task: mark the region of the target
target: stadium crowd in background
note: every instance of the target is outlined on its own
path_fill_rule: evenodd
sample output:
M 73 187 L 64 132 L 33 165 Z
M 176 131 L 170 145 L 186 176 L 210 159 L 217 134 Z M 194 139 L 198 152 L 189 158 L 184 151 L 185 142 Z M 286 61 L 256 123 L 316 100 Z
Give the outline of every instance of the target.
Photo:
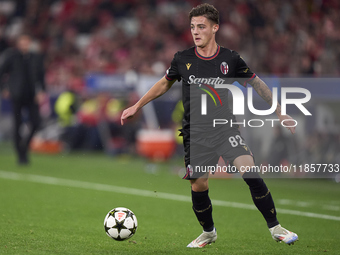
M 198 0 L 179 1 L 157 0 L 126 0 L 122 1 L 102 0 L 86 0 L 82 1 L 72 0 L 39 0 L 21 1 L 0 1 L 0 50 L 11 44 L 15 36 L 22 31 L 30 31 L 41 43 L 36 46 L 46 53 L 47 67 L 46 83 L 50 91 L 61 92 L 68 86 L 78 90 L 84 86 L 83 75 L 88 72 L 122 73 L 133 69 L 139 73 L 162 75 L 173 57 L 173 53 L 180 49 L 192 46 L 186 13 L 193 6 L 203 2 Z M 335 0 L 262 1 L 260 6 L 253 1 L 238 1 L 234 0 L 216 1 L 208 1 L 221 11 L 221 23 L 218 41 L 221 45 L 234 49 L 240 53 L 250 66 L 256 67 L 258 73 L 280 75 L 340 75 L 340 15 L 340 2 Z
M 149 74 L 163 76 L 165 69 L 168 68 L 175 52 L 193 46 L 187 14 L 191 7 L 207 1 L 220 10 L 220 29 L 217 40 L 221 45 L 238 51 L 251 67 L 256 68 L 257 73 L 284 76 L 340 76 L 340 2 L 336 0 L 313 0 L 261 1 L 260 5 L 251 0 L 212 0 L 208 1 L 198 0 L 81 0 L 0 0 L 0 54 L 8 47 L 14 46 L 16 37 L 27 30 L 36 39 L 32 48 L 45 54 L 46 77 L 46 88 L 49 94 L 59 95 L 63 92 L 71 90 L 80 94 L 85 85 L 84 76 L 89 73 L 123 74 L 132 69 L 140 74 Z M 313 147 L 306 145 L 309 149 L 304 157 L 309 158 L 313 157 Z M 317 135 L 311 134 L 311 139 L 321 142 Z M 340 134 L 334 134 L 337 140 Z

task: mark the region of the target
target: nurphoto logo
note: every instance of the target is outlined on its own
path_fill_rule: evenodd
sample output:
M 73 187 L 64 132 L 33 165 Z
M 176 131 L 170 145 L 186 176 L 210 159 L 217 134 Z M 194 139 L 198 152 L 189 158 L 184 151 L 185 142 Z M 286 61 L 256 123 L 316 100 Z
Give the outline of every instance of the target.
M 242 90 L 235 85 L 224 83 L 224 79 L 218 77 L 216 78 L 196 78 L 193 74 L 189 78 L 189 84 L 198 84 L 200 89 L 206 93 L 201 95 L 201 115 L 208 115 L 207 96 L 208 94 L 214 102 L 216 107 L 218 104 L 216 98 L 217 98 L 221 106 L 223 105 L 220 96 L 215 89 L 226 89 L 230 91 L 233 98 L 233 115 L 245 115 L 245 100 L 247 100 L 247 106 L 249 111 L 253 114 L 259 116 L 267 116 L 275 112 L 278 105 L 278 88 L 272 88 L 273 101 L 271 106 L 269 109 L 263 110 L 255 109 L 253 101 L 253 87 L 247 87 L 247 98 L 245 98 Z M 281 115 L 287 115 L 287 105 L 294 105 L 306 116 L 310 116 L 312 115 L 304 105 L 306 103 L 310 101 L 311 97 L 310 91 L 304 88 L 294 87 L 284 87 L 280 89 L 281 99 Z M 213 126 L 229 124 L 231 126 L 236 125 L 240 125 L 252 127 L 262 127 L 265 122 L 269 122 L 274 128 L 274 123 L 279 121 L 279 119 L 265 119 L 265 121 L 258 119 L 243 120 L 242 122 L 233 122 L 233 120 L 224 119 L 214 119 L 212 124 Z M 294 124 L 289 125 L 285 123 L 287 120 L 281 121 L 281 125 L 285 127 L 295 127 L 299 123 L 293 119 Z M 303 97 L 297 98 L 289 98 L 289 93 L 299 94 Z

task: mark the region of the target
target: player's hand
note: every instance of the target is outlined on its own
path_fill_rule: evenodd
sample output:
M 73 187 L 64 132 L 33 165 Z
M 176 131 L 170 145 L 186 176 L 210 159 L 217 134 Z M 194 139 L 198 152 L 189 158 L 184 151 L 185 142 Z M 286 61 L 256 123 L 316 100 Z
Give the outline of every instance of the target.
M 281 124 L 283 120 L 285 122 L 283 123 L 287 126 L 291 126 L 291 127 L 287 127 L 288 131 L 289 129 L 292 134 L 296 133 L 295 132 L 295 127 L 293 127 L 296 123 L 296 121 L 294 121 L 292 117 L 288 115 L 282 115 L 279 117 L 280 121 Z
M 136 106 L 134 105 L 124 110 L 121 116 L 121 125 L 124 125 L 124 120 L 131 118 L 136 114 L 138 110 Z

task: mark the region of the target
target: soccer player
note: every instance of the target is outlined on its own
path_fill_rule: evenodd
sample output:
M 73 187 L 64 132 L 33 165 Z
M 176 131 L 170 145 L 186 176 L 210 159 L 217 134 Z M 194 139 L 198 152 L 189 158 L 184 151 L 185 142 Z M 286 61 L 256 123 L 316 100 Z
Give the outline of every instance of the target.
M 214 6 L 207 4 L 201 4 L 191 10 L 189 14 L 192 35 L 195 47 L 176 53 L 165 76 L 158 81 L 137 103 L 123 111 L 121 118 L 122 126 L 125 120 L 132 117 L 145 105 L 168 91 L 176 80 L 182 80 L 182 97 L 184 109 L 184 116 L 181 130 L 183 137 L 185 156 L 185 163 L 187 172 L 184 178 L 190 180 L 192 191 L 192 197 L 193 209 L 199 222 L 203 228 L 203 233 L 186 247 L 201 248 L 208 244 L 215 242 L 217 235 L 212 216 L 212 205 L 208 193 L 208 173 L 200 171 L 201 167 L 216 165 L 220 156 L 226 161 L 236 167 L 249 187 L 253 202 L 265 219 L 270 232 L 274 240 L 291 244 L 298 240 L 298 236 L 282 227 L 277 219 L 274 203 L 270 192 L 263 180 L 257 172 L 245 171 L 254 167 L 254 161 L 251 151 L 241 136 L 237 125 L 220 125 L 213 127 L 212 123 L 213 119 L 227 119 L 234 123 L 237 121 L 228 106 L 228 94 L 226 89 L 218 88 L 217 84 L 231 84 L 235 81 L 245 85 L 249 83 L 255 90 L 268 104 L 272 105 L 272 93 L 268 87 L 256 74 L 252 72 L 238 53 L 218 45 L 215 39 L 215 35 L 219 28 L 219 14 Z M 220 105 L 214 104 L 213 100 L 205 99 L 206 109 L 215 109 L 208 114 L 202 105 L 202 90 L 218 95 Z M 279 103 L 275 111 L 280 121 L 285 121 L 291 132 L 295 132 L 292 118 L 287 115 L 281 115 L 281 108 Z

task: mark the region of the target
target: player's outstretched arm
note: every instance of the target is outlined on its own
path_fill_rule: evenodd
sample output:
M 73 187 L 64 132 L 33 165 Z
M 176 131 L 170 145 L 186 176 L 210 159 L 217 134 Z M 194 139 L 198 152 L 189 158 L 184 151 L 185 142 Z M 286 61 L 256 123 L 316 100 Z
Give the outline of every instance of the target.
M 131 118 L 145 105 L 151 101 L 159 97 L 169 90 L 175 81 L 176 80 L 170 81 L 169 81 L 164 77 L 158 81 L 158 82 L 153 85 L 150 89 L 137 103 L 130 107 L 124 110 L 121 116 L 121 125 L 124 125 L 124 121 L 129 118 Z
M 248 82 L 262 98 L 270 105 L 272 105 L 272 93 L 268 86 L 257 76 L 252 80 Z M 280 121 L 281 122 L 285 120 L 285 124 L 292 127 L 287 127 L 293 135 L 295 132 L 295 127 L 292 126 L 295 124 L 295 123 L 292 118 L 288 115 L 281 115 L 281 107 L 279 103 L 278 103 L 275 111 Z

